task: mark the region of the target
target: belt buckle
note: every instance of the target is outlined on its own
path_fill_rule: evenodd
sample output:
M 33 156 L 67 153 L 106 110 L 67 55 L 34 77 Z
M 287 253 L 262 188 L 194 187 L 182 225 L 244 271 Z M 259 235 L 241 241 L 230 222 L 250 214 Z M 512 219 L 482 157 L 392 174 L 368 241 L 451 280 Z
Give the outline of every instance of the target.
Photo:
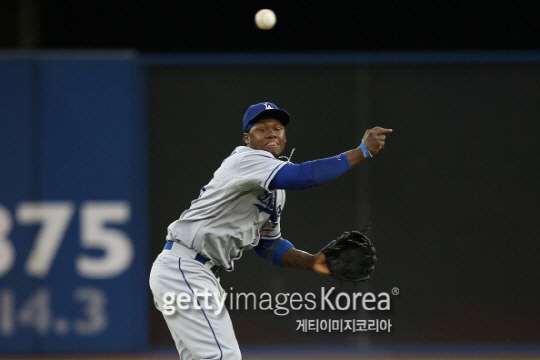
M 211 272 L 217 277 L 219 277 L 223 270 L 223 267 L 217 265 L 213 265 L 210 269 Z M 194 259 L 199 262 L 205 265 L 209 260 L 203 256 L 201 254 L 197 253 Z

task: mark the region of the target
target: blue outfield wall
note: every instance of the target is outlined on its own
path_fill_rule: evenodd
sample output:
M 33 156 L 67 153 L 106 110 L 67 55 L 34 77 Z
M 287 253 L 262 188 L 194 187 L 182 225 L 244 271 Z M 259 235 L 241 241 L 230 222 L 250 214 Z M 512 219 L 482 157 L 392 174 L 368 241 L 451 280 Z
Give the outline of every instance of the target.
M 0 56 L 0 304 L 0 353 L 99 352 L 143 350 L 147 348 L 147 326 L 148 292 L 146 251 L 147 243 L 147 160 L 144 78 L 140 63 L 132 52 L 108 53 L 39 54 L 28 56 Z

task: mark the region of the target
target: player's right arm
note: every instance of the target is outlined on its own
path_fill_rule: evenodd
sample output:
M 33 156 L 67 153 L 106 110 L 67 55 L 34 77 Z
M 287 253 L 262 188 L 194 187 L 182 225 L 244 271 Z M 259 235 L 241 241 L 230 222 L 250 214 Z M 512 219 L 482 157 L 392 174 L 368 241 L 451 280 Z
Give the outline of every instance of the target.
M 330 158 L 320 159 L 299 164 L 288 163 L 279 170 L 272 180 L 269 187 L 272 189 L 277 189 L 292 190 L 305 189 L 320 185 L 338 178 L 354 166 L 369 157 L 373 156 L 377 153 L 385 146 L 386 134 L 391 133 L 393 129 L 388 129 L 376 127 L 366 131 L 360 147 Z

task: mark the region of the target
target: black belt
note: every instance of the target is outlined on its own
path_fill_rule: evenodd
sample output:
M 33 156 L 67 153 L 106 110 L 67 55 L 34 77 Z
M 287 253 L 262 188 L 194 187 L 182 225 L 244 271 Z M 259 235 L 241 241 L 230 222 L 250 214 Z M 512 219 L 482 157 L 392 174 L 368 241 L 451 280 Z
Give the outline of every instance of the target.
M 213 265 L 210 269 L 215 276 L 219 277 L 223 270 L 223 267 L 217 265 Z M 203 265 L 210 261 L 210 260 L 198 253 L 197 253 L 194 259 L 195 260 L 203 264 Z M 164 248 L 166 250 L 170 250 L 175 242 L 175 241 L 168 240 Z

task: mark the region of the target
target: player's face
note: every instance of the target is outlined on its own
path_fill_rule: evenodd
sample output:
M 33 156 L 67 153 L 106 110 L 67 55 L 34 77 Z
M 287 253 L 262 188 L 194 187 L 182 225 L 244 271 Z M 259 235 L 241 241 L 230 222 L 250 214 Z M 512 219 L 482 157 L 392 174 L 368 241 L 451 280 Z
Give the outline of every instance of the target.
M 286 141 L 285 128 L 281 122 L 281 121 L 273 119 L 265 119 L 258 122 L 250 129 L 249 133 L 244 133 L 244 143 L 249 147 L 258 150 L 265 150 L 277 157 L 282 153 L 285 148 Z

